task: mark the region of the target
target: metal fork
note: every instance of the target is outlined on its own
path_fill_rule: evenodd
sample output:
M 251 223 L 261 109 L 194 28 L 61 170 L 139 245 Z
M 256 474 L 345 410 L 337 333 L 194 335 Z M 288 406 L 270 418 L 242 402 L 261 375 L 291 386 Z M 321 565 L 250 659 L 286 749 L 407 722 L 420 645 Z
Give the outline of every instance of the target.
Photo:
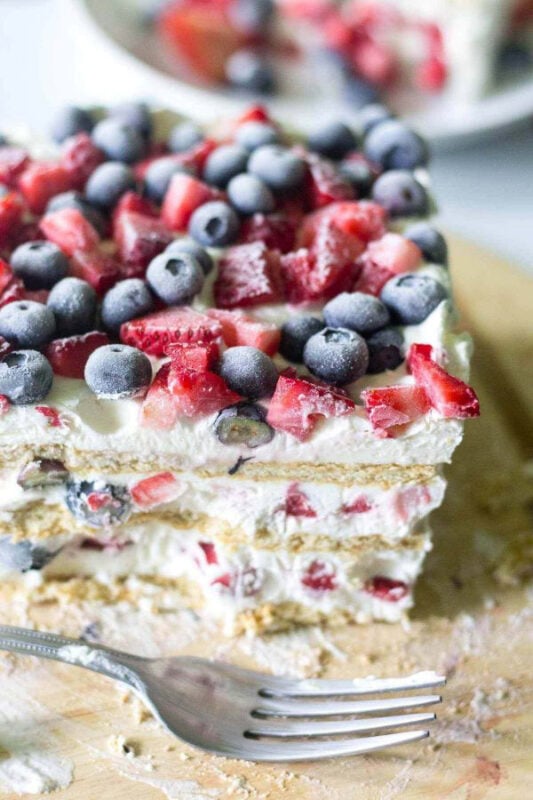
M 193 657 L 145 658 L 53 634 L 8 626 L 0 626 L 0 649 L 47 658 L 83 667 L 121 681 L 135 691 L 168 730 L 186 742 L 214 754 L 253 761 L 283 762 L 313 760 L 360 754 L 423 739 L 430 734 L 424 729 L 377 734 L 388 729 L 423 724 L 435 719 L 434 712 L 398 713 L 413 708 L 429 706 L 441 701 L 440 695 L 428 694 L 390 698 L 389 693 L 432 688 L 445 683 L 445 679 L 432 672 L 421 672 L 404 678 L 337 680 L 293 680 L 250 671 L 227 664 Z

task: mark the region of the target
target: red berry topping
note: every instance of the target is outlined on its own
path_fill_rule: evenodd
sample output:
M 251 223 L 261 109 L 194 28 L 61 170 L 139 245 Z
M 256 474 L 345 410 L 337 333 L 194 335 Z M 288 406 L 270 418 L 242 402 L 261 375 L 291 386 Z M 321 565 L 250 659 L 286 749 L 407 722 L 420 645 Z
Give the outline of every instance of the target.
M 353 201 L 333 203 L 309 218 L 315 228 L 323 220 L 331 222 L 342 231 L 361 240 L 364 244 L 381 237 L 386 233 L 386 212 L 382 206 L 371 201 Z
M 342 509 L 342 513 L 347 514 L 358 513 L 366 513 L 372 510 L 373 506 L 374 508 L 372 501 L 368 499 L 365 495 L 360 495 L 353 500 L 349 503 L 343 504 Z
M 211 316 L 196 311 L 188 307 L 171 307 L 125 323 L 121 326 L 120 337 L 123 342 L 136 347 L 151 355 L 164 356 L 168 345 L 177 342 L 184 342 L 205 343 L 217 340 L 222 335 L 222 325 Z
M 204 542 L 202 541 L 197 543 L 202 551 L 205 558 L 206 563 L 210 565 L 218 564 L 218 558 L 216 552 L 215 545 L 211 542 Z
M 353 291 L 357 291 L 376 296 L 379 296 L 384 286 L 395 275 L 392 271 L 384 267 L 375 264 L 365 258 L 365 253 L 357 263 L 362 267 L 353 287 Z
M 219 142 L 211 138 L 207 138 L 195 145 L 189 150 L 183 153 L 179 154 L 178 158 L 179 162 L 201 174 L 203 170 L 208 157 L 219 145 Z
M 395 55 L 391 48 L 384 44 L 373 39 L 368 38 L 365 40 L 358 42 L 351 52 L 351 63 L 357 73 L 363 78 L 373 84 L 380 86 L 386 86 L 391 84 L 394 80 L 396 76 L 398 67 Z
M 40 223 L 40 227 L 46 238 L 61 248 L 66 255 L 71 256 L 75 253 L 82 252 L 91 252 L 96 249 L 100 241 L 99 234 L 83 215 L 76 208 L 65 208 L 58 211 L 49 213 L 43 217 Z
M 165 352 L 170 357 L 172 368 L 176 370 L 188 369 L 199 372 L 207 372 L 213 369 L 217 362 L 219 357 L 219 345 L 215 342 L 200 343 L 186 342 L 177 342 L 168 345 Z
M 56 427 L 61 428 L 65 426 L 65 422 L 60 413 L 56 409 L 46 405 L 41 406 L 35 406 L 35 411 L 44 416 L 48 423 L 49 427 Z
M 235 129 L 248 122 L 270 122 L 271 120 L 267 109 L 262 105 L 259 104 L 251 106 L 247 109 L 235 120 L 234 125 Z
M 399 491 L 396 496 L 394 502 L 395 510 L 400 520 L 404 522 L 408 521 L 421 512 L 431 501 L 431 496 L 428 487 L 424 485 L 415 485 Z
M 229 347 L 241 345 L 247 345 L 258 349 L 271 356 L 277 352 L 281 337 L 281 331 L 275 324 L 259 321 L 245 315 L 241 312 L 217 309 L 209 309 L 206 314 L 219 321 L 222 327 L 222 337 L 225 343 Z
M 416 72 L 415 81 L 419 88 L 428 92 L 437 93 L 441 91 L 446 83 L 448 75 L 447 67 L 442 58 L 435 56 L 431 56 L 420 64 Z
M 56 375 L 72 378 L 83 379 L 85 366 L 90 354 L 99 347 L 109 344 L 108 336 L 104 333 L 99 331 L 93 331 L 88 333 L 54 340 L 47 345 L 45 353 Z
M 73 188 L 72 176 L 64 167 L 59 164 L 35 162 L 29 165 L 20 175 L 18 185 L 31 211 L 37 214 L 43 213 L 49 200 L 56 195 Z
M 178 496 L 181 490 L 180 484 L 173 474 L 169 472 L 163 472 L 140 481 L 130 488 L 130 493 L 133 501 L 139 508 L 148 509 L 170 502 Z
M 6 262 L 0 258 L 0 296 L 4 291 L 11 283 L 14 277 L 14 273 L 13 272 L 10 265 Z
M 409 350 L 407 364 L 418 386 L 424 390 L 432 407 L 446 418 L 465 418 L 476 417 L 480 415 L 479 401 L 473 388 L 457 378 L 451 375 L 432 359 L 432 348 L 427 345 L 413 344 Z
M 113 237 L 116 238 L 116 227 L 123 213 L 132 212 L 150 217 L 157 217 L 157 210 L 150 200 L 133 191 L 129 191 L 122 195 L 115 208 L 113 214 Z
M 364 591 L 370 594 L 380 600 L 388 602 L 397 602 L 401 600 L 409 594 L 409 587 L 405 582 L 381 576 L 375 576 L 364 583 Z
M 216 303 L 218 307 L 225 308 L 246 307 L 266 303 L 279 301 L 281 297 L 281 290 L 279 276 L 279 255 L 273 251 L 269 251 L 263 243 L 256 242 L 251 244 L 239 245 L 229 248 L 219 262 L 218 275 L 214 288 Z
M 0 148 L 0 183 L 12 188 L 16 188 L 19 176 L 30 163 L 30 159 L 26 150 L 17 147 L 4 146 Z
M 141 407 L 140 416 L 140 426 L 160 430 L 164 430 L 172 428 L 178 419 L 178 411 L 173 397 L 168 388 L 168 376 L 170 369 L 170 364 L 164 364 L 157 373 L 154 380 L 147 393 Z
M 0 296 L 0 308 L 12 302 L 19 300 L 24 299 L 26 293 L 22 279 L 14 277 Z
M 191 370 L 177 370 L 171 367 L 168 380 L 168 386 L 176 405 L 178 415 L 187 417 L 204 416 L 215 412 L 242 399 L 238 394 L 229 389 L 222 377 L 212 372 L 198 372 Z
M 282 253 L 287 253 L 294 247 L 296 232 L 296 225 L 282 214 L 278 213 L 268 214 L 257 213 L 243 221 L 240 232 L 240 239 L 241 243 L 263 242 L 269 250 L 278 250 Z
M 395 274 L 412 271 L 419 266 L 422 256 L 420 249 L 416 244 L 403 236 L 395 233 L 386 233 L 383 237 L 369 243 L 361 259 L 364 264 L 369 263 L 373 266 L 386 269 Z
M 0 198 L 0 245 L 13 244 L 21 228 L 24 210 L 23 204 L 19 195 L 13 192 L 11 192 Z
M 329 591 L 335 590 L 338 585 L 336 574 L 334 568 L 330 565 L 318 560 L 314 560 L 309 566 L 301 579 L 301 583 L 308 588 L 318 592 Z
M 363 390 L 361 394 L 368 416 L 374 430 L 381 431 L 388 431 L 392 428 L 412 422 L 427 412 L 430 407 L 428 398 L 423 389 L 417 386 L 405 385 L 394 386 Z
M 289 516 L 314 518 L 318 515 L 311 505 L 307 496 L 303 491 L 301 491 L 297 483 L 292 483 L 288 488 L 285 500 L 285 513 Z
M 110 288 L 122 277 L 120 264 L 111 256 L 98 250 L 91 251 L 76 251 L 73 255 L 71 262 L 71 270 L 73 275 L 87 281 L 95 290 L 100 295 L 104 294 Z
M 70 179 L 70 184 L 72 188 L 82 190 L 91 174 L 105 159 L 104 154 L 96 147 L 88 133 L 82 132 L 68 139 L 64 143 L 60 160 L 60 164 L 66 171 Z
M 114 237 L 118 247 L 121 261 L 126 266 L 125 277 L 143 277 L 146 268 L 153 258 L 162 252 L 174 237 L 167 227 L 158 219 L 134 212 L 122 212 L 117 218 L 114 227 Z
M 183 232 L 187 230 L 189 221 L 194 211 L 201 205 L 218 197 L 218 193 L 206 184 L 195 178 L 185 174 L 178 173 L 172 178 L 164 199 L 161 211 L 161 219 L 170 230 Z
M 0 395 L 0 416 L 2 416 L 8 412 L 11 406 L 11 404 L 8 398 L 4 395 Z
M 286 375 L 281 375 L 278 380 L 274 394 L 270 402 L 267 417 L 268 423 L 277 430 L 282 430 L 291 434 L 301 441 L 307 440 L 315 429 L 321 417 L 329 418 L 343 416 L 353 413 L 356 405 L 351 399 L 333 389 L 314 384 L 306 380 Z
M 317 209 L 328 205 L 333 202 L 353 199 L 354 193 L 352 186 L 338 171 L 333 163 L 320 157 L 316 154 L 308 153 L 305 158 L 308 168 L 308 177 L 306 190 L 309 203 L 311 209 Z

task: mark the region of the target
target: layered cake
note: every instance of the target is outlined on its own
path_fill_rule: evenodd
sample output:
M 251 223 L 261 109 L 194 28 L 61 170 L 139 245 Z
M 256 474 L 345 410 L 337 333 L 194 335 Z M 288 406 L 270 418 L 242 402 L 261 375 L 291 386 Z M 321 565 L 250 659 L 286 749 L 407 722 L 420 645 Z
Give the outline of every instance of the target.
M 307 140 L 295 140 L 259 106 L 204 132 L 192 123 L 133 104 L 97 114 L 70 107 L 56 120 L 52 150 L 5 139 L 0 149 L 0 490 L 0 561 L 3 581 L 17 587 L 60 586 L 90 597 L 117 595 L 130 598 L 170 590 L 202 613 L 222 620 L 227 631 L 277 629 L 294 623 L 399 620 L 412 603 L 413 587 L 431 542 L 427 515 L 442 502 L 446 483 L 442 471 L 462 437 L 463 419 L 479 415 L 477 396 L 467 384 L 471 341 L 456 331 L 445 240 L 429 220 L 433 207 L 426 170 L 428 155 L 424 140 L 380 106 L 361 111 L 358 131 L 336 122 L 319 125 Z

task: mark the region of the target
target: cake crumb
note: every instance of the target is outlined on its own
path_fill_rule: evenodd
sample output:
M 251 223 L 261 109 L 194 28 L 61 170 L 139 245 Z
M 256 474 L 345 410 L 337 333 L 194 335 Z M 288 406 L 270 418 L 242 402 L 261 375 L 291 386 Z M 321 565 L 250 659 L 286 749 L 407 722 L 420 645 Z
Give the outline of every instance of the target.
M 135 759 L 140 753 L 140 749 L 138 744 L 122 735 L 119 734 L 110 736 L 107 741 L 107 748 L 112 753 L 123 756 L 131 760 Z

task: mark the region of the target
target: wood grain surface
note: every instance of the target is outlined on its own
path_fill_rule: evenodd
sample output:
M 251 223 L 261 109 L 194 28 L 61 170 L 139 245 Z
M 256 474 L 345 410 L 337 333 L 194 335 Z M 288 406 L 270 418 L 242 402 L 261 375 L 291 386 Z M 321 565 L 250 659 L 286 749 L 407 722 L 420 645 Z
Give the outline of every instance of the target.
M 259 639 L 222 640 L 215 629 L 185 610 L 170 613 L 147 602 L 143 609 L 28 603 L 24 596 L 0 600 L 1 621 L 81 634 L 142 654 L 194 654 L 215 656 L 245 665 L 303 676 L 340 677 L 400 674 L 422 669 L 444 670 L 448 677 L 443 703 L 430 740 L 374 755 L 313 764 L 262 766 L 203 755 L 168 735 L 143 710 L 136 699 L 107 679 L 76 668 L 23 657 L 0 656 L 0 796 L 17 797 L 1 777 L 3 760 L 30 752 L 45 753 L 73 767 L 73 782 L 53 795 L 60 800 L 204 800 L 211 798 L 246 800 L 388 800 L 525 800 L 533 796 L 533 518 L 533 282 L 500 260 L 465 243 L 453 242 L 452 262 L 456 291 L 465 325 L 473 332 L 476 345 L 473 379 L 482 403 L 482 419 L 467 424 L 467 435 L 448 474 L 450 485 L 444 507 L 433 516 L 435 543 L 416 593 L 416 607 L 407 626 L 346 627 L 335 631 L 311 629 Z M 133 752 L 123 753 L 124 739 Z

